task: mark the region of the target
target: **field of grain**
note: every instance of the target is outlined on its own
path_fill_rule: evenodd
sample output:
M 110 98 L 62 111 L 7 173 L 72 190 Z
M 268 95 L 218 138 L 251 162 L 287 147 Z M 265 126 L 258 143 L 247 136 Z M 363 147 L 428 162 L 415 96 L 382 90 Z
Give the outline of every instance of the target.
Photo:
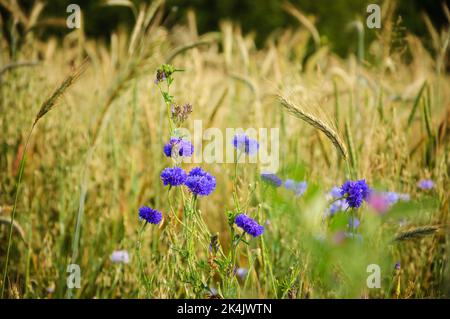
M 217 31 L 198 35 L 195 12 L 189 12 L 186 21 L 168 29 L 164 27 L 161 0 L 134 8 L 137 18 L 132 32 L 116 29 L 107 43 L 86 37 L 82 26 L 62 38 L 38 36 L 41 7 L 39 0 L 30 12 L 23 12 L 11 1 L 0 1 L 15 19 L 7 34 L 0 34 L 0 280 L 2 298 L 449 298 L 450 286 L 448 257 L 450 84 L 448 59 L 449 29 L 436 30 L 428 17 L 424 17 L 433 47 L 425 48 L 420 39 L 404 29 L 399 34 L 394 2 L 385 1 L 382 28 L 368 48 L 361 40 L 355 53 L 343 59 L 322 38 L 311 17 L 287 4 L 285 9 L 298 19 L 298 26 L 272 34 L 261 49 L 256 47 L 253 34 L 242 34 L 240 26 L 224 20 Z M 263 175 L 260 163 L 181 163 L 164 155 L 163 148 L 182 126 L 192 132 L 199 119 L 204 129 L 215 128 L 224 134 L 227 128 L 278 128 L 279 169 L 274 172 L 283 185 L 274 185 Z M 176 164 L 187 172 L 198 165 L 214 177 L 217 185 L 208 196 L 195 196 L 189 186 L 163 186 L 160 172 Z M 330 195 L 331 188 L 364 178 L 371 191 L 360 206 L 330 213 L 330 207 L 349 198 Z M 253 238 L 236 225 L 236 217 L 243 212 L 265 228 L 262 234 Z M 144 205 L 160 211 L 164 219 L 157 224 L 146 223 L 137 213 Z M 172 105 L 192 104 L 192 111 L 184 121 L 174 122 Z M 355 21 L 350 31 L 362 38 L 365 21 Z M 294 192 L 288 181 L 304 182 L 302 191 Z M 194 142 L 195 152 L 203 147 Z

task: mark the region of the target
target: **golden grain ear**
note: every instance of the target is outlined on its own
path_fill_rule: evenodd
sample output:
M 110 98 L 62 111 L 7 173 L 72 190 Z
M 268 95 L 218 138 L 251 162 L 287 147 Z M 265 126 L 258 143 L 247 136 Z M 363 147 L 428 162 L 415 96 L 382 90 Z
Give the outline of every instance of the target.
M 49 98 L 46 99 L 41 106 L 37 114 L 33 126 L 47 113 L 55 106 L 59 99 L 69 87 L 73 85 L 76 81 L 86 69 L 88 65 L 88 59 L 86 58 L 80 65 L 72 71 L 72 73 L 67 76 L 62 82 L 57 89 L 53 91 Z
M 295 116 L 301 119 L 318 130 L 322 131 L 333 144 L 337 150 L 340 155 L 346 160 L 347 158 L 347 150 L 345 145 L 335 130 L 331 128 L 331 126 L 320 119 L 307 112 L 298 105 L 297 105 L 278 94 L 278 99 L 283 107 L 290 113 Z
M 401 241 L 419 238 L 426 236 L 431 235 L 439 231 L 442 227 L 441 225 L 433 225 L 429 226 L 417 227 L 400 233 L 396 235 L 395 240 L 397 241 Z

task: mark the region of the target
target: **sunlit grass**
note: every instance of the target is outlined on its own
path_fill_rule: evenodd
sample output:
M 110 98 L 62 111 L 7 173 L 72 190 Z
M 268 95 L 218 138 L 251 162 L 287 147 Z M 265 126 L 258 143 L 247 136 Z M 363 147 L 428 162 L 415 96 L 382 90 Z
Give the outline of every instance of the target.
M 167 31 L 154 15 L 156 4 L 139 10 L 147 18 L 138 21 L 133 33 L 114 32 L 108 45 L 84 37 L 81 28 L 61 40 L 25 36 L 20 47 L 0 36 L 0 67 L 20 61 L 26 63 L 0 73 L 0 260 L 4 271 L 10 228 L 12 234 L 6 281 L 2 283 L 7 298 L 214 298 L 405 298 L 448 297 L 448 153 L 449 81 L 445 63 L 447 41 L 437 42 L 431 52 L 426 50 L 418 39 L 407 33 L 404 47 L 391 49 L 385 32 L 370 47 L 365 62 L 352 55 L 344 59 L 334 54 L 328 44 L 320 43 L 319 30 L 300 16 L 307 29 L 284 30 L 269 38 L 265 47 L 257 50 L 251 35 L 243 35 L 237 26 L 225 21 L 217 33 L 198 35 L 193 27 L 179 24 Z M 193 131 L 193 120 L 203 120 L 204 128 L 280 128 L 280 167 L 278 177 L 308 182 L 306 192 L 299 197 L 284 187 L 274 188 L 262 183 L 258 164 L 199 164 L 216 178 L 217 186 L 211 195 L 197 199 L 185 189 L 163 187 L 159 173 L 173 163 L 161 151 L 173 131 L 169 108 L 154 82 L 157 68 L 168 61 L 184 72 L 176 72 L 169 91 L 180 104 L 190 102 L 194 110 L 181 125 Z M 333 186 L 340 186 L 348 179 L 365 179 L 372 189 L 382 192 L 389 191 L 410 194 L 410 201 L 399 201 L 382 215 L 365 203 L 356 211 L 361 239 L 342 236 L 348 229 L 348 211 L 326 218 L 331 199 L 326 196 Z M 86 71 L 60 98 L 60 106 L 41 116 L 26 148 L 27 134 L 40 109 L 58 86 L 86 57 L 90 61 Z M 253 238 L 247 235 L 237 242 L 233 236 L 242 234 L 231 218 L 245 211 L 265 227 L 264 235 Z M 161 211 L 166 219 L 159 225 L 147 225 L 142 231 L 137 208 L 148 205 Z M 81 288 L 68 290 L 66 266 L 72 263 L 81 265 Z M 381 289 L 369 289 L 366 283 L 370 263 L 381 267 Z M 109 258 L 115 250 L 127 250 L 130 263 L 115 263 Z M 435 187 L 422 191 L 416 184 L 423 178 L 433 179 Z M 19 193 L 18 180 L 25 151 L 26 160 Z M 234 267 L 247 269 L 246 277 L 234 276 Z M 210 253 L 210 242 L 217 242 L 218 253 Z M 183 164 L 187 173 L 197 164 Z M 288 100 L 295 116 L 285 111 Z M 442 30 L 439 36 L 448 39 L 448 30 Z M 311 41 L 315 44 L 312 53 L 306 49 Z

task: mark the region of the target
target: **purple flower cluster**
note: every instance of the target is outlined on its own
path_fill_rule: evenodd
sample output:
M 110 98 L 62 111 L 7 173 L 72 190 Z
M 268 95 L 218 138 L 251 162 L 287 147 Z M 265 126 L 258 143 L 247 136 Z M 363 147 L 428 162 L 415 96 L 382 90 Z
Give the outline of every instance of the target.
M 199 167 L 197 167 L 192 169 L 186 179 L 185 184 L 190 190 L 193 194 L 201 196 L 206 196 L 213 192 L 216 186 L 216 181 L 215 177 L 210 174 Z
M 296 196 L 300 196 L 303 195 L 307 188 L 307 183 L 303 181 L 301 182 L 297 182 L 291 179 L 287 179 L 284 183 L 284 186 L 285 188 L 294 192 Z
M 181 138 L 174 137 L 170 139 L 170 140 L 163 148 L 164 154 L 168 157 L 178 157 L 176 156 L 185 157 L 189 157 L 193 155 L 194 149 L 193 144 L 190 142 Z
M 158 211 L 147 206 L 144 206 L 139 208 L 139 217 L 149 223 L 154 224 L 158 224 L 161 222 L 162 218 L 162 213 Z
M 258 224 L 256 221 L 244 214 L 240 214 L 236 216 L 235 221 L 236 225 L 243 229 L 244 231 L 254 237 L 260 236 L 264 231 L 264 227 Z
M 184 170 L 179 167 L 176 166 L 172 168 L 165 168 L 162 172 L 160 176 L 162 181 L 164 185 L 177 186 L 184 184 L 187 178 L 187 174 Z
M 362 204 L 364 200 L 367 200 L 370 192 L 370 190 L 368 186 L 364 180 L 360 180 L 356 181 L 346 181 L 341 187 L 341 196 L 345 198 L 347 204 L 351 207 L 355 208 L 359 208 Z
M 256 153 L 259 148 L 259 144 L 256 139 L 252 139 L 246 135 L 240 135 L 238 134 L 234 136 L 233 141 L 233 145 L 236 149 L 244 152 L 247 154 L 252 155 Z
M 282 181 L 276 174 L 270 173 L 262 173 L 260 176 L 263 181 L 275 187 L 279 187 L 282 185 Z

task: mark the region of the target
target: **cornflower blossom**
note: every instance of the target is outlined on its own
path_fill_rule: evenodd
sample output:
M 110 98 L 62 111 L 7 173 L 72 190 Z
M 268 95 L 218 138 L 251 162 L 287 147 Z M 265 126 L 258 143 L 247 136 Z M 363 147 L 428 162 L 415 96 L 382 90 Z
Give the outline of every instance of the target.
M 215 177 L 210 174 L 199 167 L 196 167 L 191 170 L 188 175 L 186 179 L 185 184 L 194 195 L 207 196 L 213 192 L 216 186 L 216 181 Z
M 235 221 L 236 225 L 241 228 L 247 233 L 254 237 L 260 236 L 264 231 L 264 227 L 258 224 L 256 221 L 244 214 L 240 214 L 236 216 Z
M 160 176 L 162 181 L 164 185 L 177 186 L 184 184 L 187 178 L 187 174 L 184 170 L 179 167 L 176 166 L 172 168 L 165 168 L 162 172 Z
M 158 224 L 161 222 L 162 218 L 162 213 L 154 209 L 147 206 L 142 206 L 139 210 L 139 217 L 149 223 L 154 224 Z
M 190 142 L 181 138 L 176 137 L 172 137 L 168 143 L 164 145 L 163 150 L 164 154 L 168 157 L 189 157 L 193 155 L 194 149 L 193 144 Z
M 249 155 L 254 155 L 252 154 L 258 153 L 257 152 L 259 148 L 259 144 L 257 140 L 253 139 L 252 139 L 246 135 L 240 135 L 238 134 L 233 137 L 233 145 L 236 149 L 241 151 Z
M 341 190 L 341 196 L 344 197 L 348 205 L 353 208 L 359 208 L 362 204 L 364 200 L 367 200 L 370 192 L 370 190 L 368 186 L 364 180 L 360 180 L 356 181 L 347 181 L 342 185 Z

